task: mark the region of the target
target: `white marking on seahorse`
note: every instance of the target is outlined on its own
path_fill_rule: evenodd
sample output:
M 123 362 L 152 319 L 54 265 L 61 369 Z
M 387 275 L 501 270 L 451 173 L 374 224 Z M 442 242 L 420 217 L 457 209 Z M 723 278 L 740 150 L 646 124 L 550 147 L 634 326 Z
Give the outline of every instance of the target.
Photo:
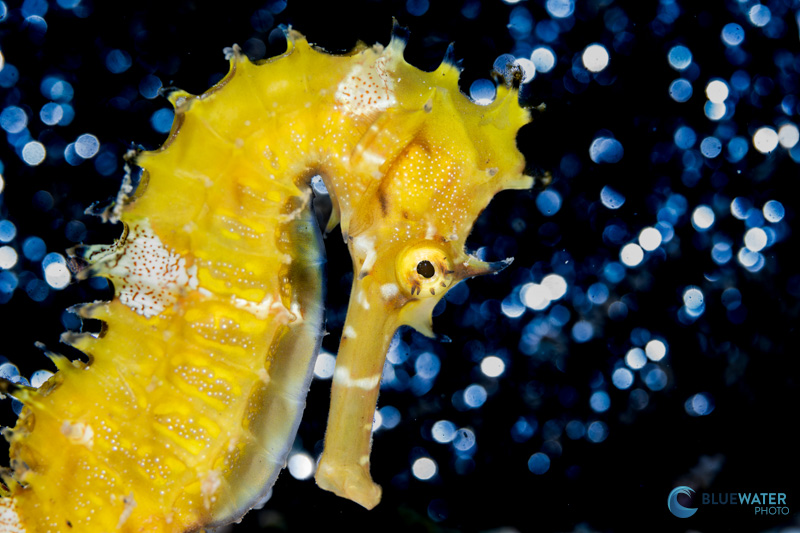
M 377 259 L 377 253 L 375 249 L 375 237 L 360 236 L 356 236 L 353 240 L 354 247 L 359 256 L 364 256 L 365 258 L 360 270 L 360 275 L 362 276 L 369 273 Z
M 26 533 L 24 526 L 22 524 L 16 509 L 16 504 L 14 498 L 10 497 L 0 497 L 0 533 Z
M 250 313 L 260 320 L 266 319 L 269 315 L 277 318 L 276 319 L 286 321 L 283 323 L 292 323 L 297 324 L 303 321 L 303 316 L 299 303 L 293 302 L 288 310 L 279 298 L 274 298 L 272 294 L 267 294 L 260 303 L 231 295 L 231 303 L 236 307 Z
M 344 335 L 349 339 L 353 339 L 357 337 L 357 334 L 355 330 L 352 326 L 349 325 L 344 328 Z
M 120 530 L 132 513 L 137 504 L 134 498 L 133 491 L 127 496 L 123 497 L 123 501 L 124 507 L 119 519 L 118 523 L 116 527 L 117 530 Z
M 389 70 L 391 66 L 391 49 L 375 59 L 369 58 L 364 62 L 354 65 L 338 86 L 335 95 L 335 101 L 351 114 L 359 116 L 365 116 L 394 107 L 397 103 L 395 95 L 395 82 Z
M 205 510 L 210 510 L 211 504 L 216 502 L 217 499 L 215 495 L 222 483 L 222 477 L 219 470 L 209 470 L 201 481 L 201 493 L 203 497 Z
M 433 239 L 433 237 L 438 233 L 434 225 L 429 223 L 427 227 L 426 234 L 425 238 L 429 240 Z
M 389 300 L 395 296 L 399 293 L 399 288 L 397 284 L 393 283 L 388 283 L 381 285 L 380 290 L 382 296 L 385 300 Z
M 194 264 L 186 268 L 186 258 L 170 250 L 154 232 L 146 218 L 130 226 L 127 237 L 123 245 L 116 244 L 105 247 L 99 247 L 91 254 L 101 269 L 114 278 L 120 301 L 136 312 L 148 318 L 159 315 L 178 300 L 183 291 L 198 287 L 197 270 Z
M 355 379 L 350 377 L 349 371 L 346 367 L 337 365 L 333 378 L 334 382 L 340 385 L 348 387 L 356 387 L 365 390 L 370 390 L 376 387 L 380 384 L 381 372 L 371 376 Z
M 260 302 L 257 302 L 234 296 L 231 296 L 231 303 L 236 307 L 252 314 L 259 319 L 266 319 L 272 311 L 274 315 L 280 313 L 281 309 L 288 314 L 288 310 L 283 306 L 279 299 L 276 302 L 271 294 L 267 294 Z
M 364 291 L 360 290 L 359 291 L 357 295 L 357 300 L 360 305 L 366 310 L 370 310 L 370 305 L 368 300 L 365 295 Z
M 304 318 L 299 303 L 295 301 L 291 304 L 290 309 L 290 321 L 297 325 L 304 320 Z
M 91 426 L 82 422 L 72 423 L 65 420 L 61 427 L 61 431 L 71 443 L 85 446 L 91 450 L 93 446 L 93 440 L 94 432 Z

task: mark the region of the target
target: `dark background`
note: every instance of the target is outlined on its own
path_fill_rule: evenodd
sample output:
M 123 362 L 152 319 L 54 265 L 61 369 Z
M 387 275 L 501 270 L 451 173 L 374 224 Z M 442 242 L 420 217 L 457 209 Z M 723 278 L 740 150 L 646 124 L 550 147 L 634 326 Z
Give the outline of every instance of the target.
M 753 2 L 676 2 L 597 0 L 579 3 L 552 43 L 557 66 L 522 87 L 522 100 L 529 105 L 547 104 L 517 139 L 534 175 L 549 171 L 562 202 L 559 212 L 547 217 L 536 207 L 537 191 L 500 193 L 478 221 L 469 243 L 491 260 L 514 256 L 514 264 L 498 276 L 471 281 L 434 319 L 435 330 L 453 341 L 436 343 L 410 331 L 401 336 L 410 357 L 395 370 L 414 376 L 414 359 L 427 350 L 438 356 L 442 368 L 428 392 L 418 395 L 400 382 L 385 387 L 378 404 L 400 410 L 400 425 L 375 433 L 371 474 L 385 489 L 382 504 L 370 512 L 283 472 L 265 509 L 251 512 L 233 531 L 304 530 L 327 527 L 369 531 L 473 531 L 505 528 L 522 531 L 793 531 L 800 526 L 797 451 L 799 269 L 793 233 L 797 163 L 783 146 L 765 155 L 752 148 L 740 162 L 699 156 L 698 143 L 707 135 L 752 137 L 758 127 L 797 120 L 797 105 L 780 106 L 798 90 L 798 4 L 789 0 L 766 2 L 778 27 L 756 28 L 746 15 Z M 0 197 L 0 217 L 16 224 L 17 289 L 0 294 L 0 354 L 18 365 L 23 375 L 50 366 L 33 342 L 79 357 L 57 342 L 64 327 L 80 328 L 65 307 L 110 295 L 86 281 L 32 300 L 27 287 L 42 276 L 41 265 L 24 258 L 20 246 L 29 235 L 43 238 L 49 251 L 60 252 L 78 242 L 110 242 L 120 231 L 82 213 L 92 203 L 114 197 L 122 175 L 122 163 L 103 177 L 92 160 L 73 167 L 63 159 L 63 148 L 83 132 L 97 135 L 103 152 L 118 160 L 133 143 L 152 150 L 166 138 L 151 127 L 151 114 L 169 106 L 165 98 L 145 99 L 137 88 L 147 74 L 199 95 L 227 71 L 221 49 L 238 42 L 253 58 L 271 57 L 286 48 L 277 25 L 291 25 L 327 51 L 343 53 L 359 41 L 388 43 L 393 16 L 412 31 L 405 59 L 426 71 L 437 67 L 450 41 L 463 61 L 462 90 L 489 74 L 497 56 L 543 44 L 541 36 L 508 29 L 513 10 L 526 9 L 535 25 L 551 18 L 543 2 L 432 2 L 424 14 L 414 15 L 416 4 L 395 1 L 311 2 L 84 2 L 68 9 L 52 1 L 42 24 L 25 18 L 18 2 L 5 2 L 7 14 L 0 24 L 0 50 L 21 75 L 15 86 L 0 88 L 0 108 L 15 104 L 28 112 L 30 134 L 48 147 L 48 159 L 35 169 L 24 164 L 9 141 L 0 141 L 5 187 Z M 712 235 L 740 247 L 745 223 L 732 217 L 728 206 L 734 197 L 747 197 L 757 208 L 775 198 L 787 208 L 777 242 L 764 251 L 765 267 L 751 274 L 734 259 L 720 266 L 711 259 Z M 658 211 L 672 194 L 683 195 L 689 208 L 674 223 L 675 236 L 609 287 L 609 300 L 597 306 L 581 303 L 582 296 L 641 229 L 655 224 Z M 520 350 L 520 340 L 532 321 L 546 319 L 554 306 L 513 318 L 502 313 L 501 302 L 521 286 L 556 271 L 567 280 L 569 291 L 558 303 L 570 313 L 567 324 L 552 328 L 533 355 Z M 667 512 L 667 494 L 679 484 L 704 492 L 786 492 L 789 517 L 755 517 L 751 507 L 701 507 L 696 515 L 683 521 Z M 669 378 L 664 390 L 650 390 L 638 372 L 632 388 L 622 391 L 611 383 L 612 372 L 643 335 L 639 327 L 666 341 L 668 355 L 657 364 Z M 346 308 L 350 263 L 337 231 L 326 240 L 329 263 L 327 350 L 335 353 Z M 38 89 L 43 77 L 56 74 L 73 84 L 75 119 L 67 126 L 46 127 L 37 117 L 47 100 Z M 736 113 L 719 123 L 703 115 L 705 83 L 716 77 L 728 80 L 736 70 L 747 71 L 754 83 L 731 96 Z M 314 380 L 297 446 L 316 455 L 321 451 L 330 381 Z M 676 43 L 689 47 L 694 57 L 694 96 L 684 104 L 669 98 L 669 83 L 682 75 L 668 66 L 667 53 Z M 432 423 L 444 419 L 475 432 L 477 444 L 466 458 L 431 438 Z M 572 72 L 585 46 L 601 42 L 612 56 L 606 70 L 582 83 Z M 588 156 L 593 138 L 610 131 L 625 149 L 618 164 L 596 164 Z M 684 289 L 693 284 L 705 293 L 705 314 L 687 325 L 678 318 Z M 685 152 L 674 145 L 673 134 L 680 125 L 692 126 L 699 140 L 690 151 L 701 159 L 699 167 L 687 176 Z M 565 433 L 569 421 L 605 423 L 607 437 L 599 443 Z M 481 408 L 466 409 L 451 400 L 472 383 L 482 384 L 490 394 Z M 738 56 L 725 48 L 719 33 L 728 22 L 740 23 L 746 35 Z M 714 207 L 717 222 L 709 232 L 696 232 L 689 217 L 700 203 Z M 414 479 L 409 467 L 422 454 L 434 458 L 439 472 L 430 482 Z M 498 354 L 506 361 L 506 372 L 495 380 L 482 375 L 478 365 L 485 354 Z M 108 71 L 104 59 L 112 48 L 128 52 L 133 64 L 121 74 Z M 707 395 L 715 409 L 705 416 L 690 416 L 684 403 L 697 392 Z M 614 212 L 600 204 L 600 191 L 606 184 L 625 194 L 626 203 Z M 569 334 L 575 322 L 582 319 L 594 325 L 594 338 L 581 344 Z M 552 461 L 548 472 L 537 476 L 527 468 L 530 456 L 544 451 Z M 742 306 L 727 311 L 720 294 L 732 286 L 742 293 Z M 593 412 L 589 400 L 594 391 L 607 391 L 611 404 L 606 412 Z M 511 431 L 522 416 L 536 431 L 526 439 Z M 647 406 L 633 406 L 633 389 L 646 393 Z M 625 316 L 607 312 L 613 301 L 625 304 Z M 6 402 L 2 421 L 13 426 L 14 415 Z M 753 89 L 760 78 L 767 89 Z

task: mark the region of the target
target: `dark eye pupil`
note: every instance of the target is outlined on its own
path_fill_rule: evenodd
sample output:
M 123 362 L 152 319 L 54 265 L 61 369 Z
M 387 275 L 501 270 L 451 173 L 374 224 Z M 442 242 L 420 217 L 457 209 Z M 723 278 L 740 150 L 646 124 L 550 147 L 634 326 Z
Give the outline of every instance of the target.
M 418 274 L 425 278 L 429 278 L 433 277 L 435 273 L 435 269 L 433 265 L 430 261 L 424 260 L 419 262 L 416 269 Z

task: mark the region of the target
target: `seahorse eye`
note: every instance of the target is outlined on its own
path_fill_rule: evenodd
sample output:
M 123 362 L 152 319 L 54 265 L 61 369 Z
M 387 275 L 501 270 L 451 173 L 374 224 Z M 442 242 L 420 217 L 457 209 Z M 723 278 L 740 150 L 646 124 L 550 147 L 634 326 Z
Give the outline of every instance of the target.
M 435 268 L 431 262 L 427 260 L 422 260 L 417 265 L 417 273 L 427 279 L 433 277 L 436 272 Z
M 428 297 L 437 295 L 451 285 L 453 270 L 451 261 L 446 250 L 436 243 L 429 241 L 424 241 L 405 249 L 399 255 L 396 262 L 396 275 L 399 283 L 406 293 L 416 297 Z

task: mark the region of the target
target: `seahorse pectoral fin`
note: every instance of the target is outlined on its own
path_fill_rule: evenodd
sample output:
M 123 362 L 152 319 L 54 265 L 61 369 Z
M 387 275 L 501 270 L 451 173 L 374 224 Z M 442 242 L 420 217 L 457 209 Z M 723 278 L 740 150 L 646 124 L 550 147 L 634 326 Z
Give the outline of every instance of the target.
M 388 308 L 381 297 L 369 289 L 371 279 L 364 283 L 356 277 L 350 299 L 347 317 L 337 359 L 333 381 L 328 423 L 325 438 L 325 444 L 316 475 L 316 481 L 320 487 L 357 503 L 368 509 L 375 507 L 381 499 L 381 489 L 370 477 L 370 457 L 373 421 L 385 358 L 393 336 L 400 323 L 398 309 Z

